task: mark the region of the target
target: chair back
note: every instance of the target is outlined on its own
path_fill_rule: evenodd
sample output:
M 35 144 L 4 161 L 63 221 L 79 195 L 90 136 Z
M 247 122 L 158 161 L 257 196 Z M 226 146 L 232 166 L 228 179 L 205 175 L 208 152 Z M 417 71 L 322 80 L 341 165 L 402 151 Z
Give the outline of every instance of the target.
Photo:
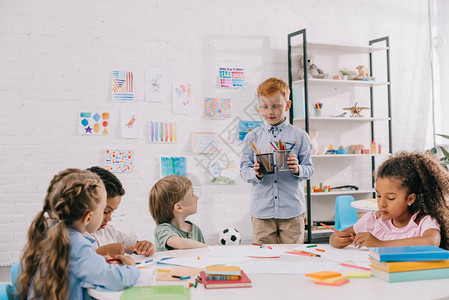
M 17 292 L 16 285 L 16 281 L 20 273 L 20 262 L 15 262 L 11 267 L 11 279 L 12 287 L 15 294 Z
M 358 219 L 357 212 L 355 208 L 350 205 L 354 200 L 353 196 L 347 195 L 337 196 L 335 204 L 335 230 L 343 230 L 350 227 L 356 223 Z
M 13 291 L 12 286 L 8 283 L 0 283 L 0 300 L 8 300 L 13 299 Z

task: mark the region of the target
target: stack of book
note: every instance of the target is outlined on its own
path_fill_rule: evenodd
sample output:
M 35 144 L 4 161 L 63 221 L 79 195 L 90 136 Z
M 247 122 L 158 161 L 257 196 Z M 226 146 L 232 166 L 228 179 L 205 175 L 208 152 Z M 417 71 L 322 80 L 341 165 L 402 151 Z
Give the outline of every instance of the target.
M 235 266 L 207 266 L 205 271 L 200 272 L 200 275 L 205 288 L 209 289 L 220 288 L 232 288 L 247 287 L 251 287 L 251 281 L 245 273 L 239 267 Z
M 369 252 L 372 270 L 372 275 L 387 282 L 397 282 L 432 279 L 449 278 L 449 251 L 435 246 L 406 246 L 402 247 L 388 247 L 370 248 Z

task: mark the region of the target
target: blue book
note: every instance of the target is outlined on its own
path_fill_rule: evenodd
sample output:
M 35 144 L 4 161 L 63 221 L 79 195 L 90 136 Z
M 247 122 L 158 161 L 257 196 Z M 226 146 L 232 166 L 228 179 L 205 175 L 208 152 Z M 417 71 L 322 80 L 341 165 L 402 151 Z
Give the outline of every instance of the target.
M 449 278 L 449 268 L 433 269 L 424 270 L 420 270 L 401 272 L 391 272 L 391 273 L 372 267 L 372 275 L 382 280 L 389 282 L 399 282 L 421 280 L 438 279 L 445 278 Z
M 435 246 L 426 245 L 424 246 L 414 246 L 392 247 L 385 247 L 369 248 L 369 255 L 374 259 L 380 262 L 408 261 L 431 261 L 444 260 L 449 259 L 449 251 Z

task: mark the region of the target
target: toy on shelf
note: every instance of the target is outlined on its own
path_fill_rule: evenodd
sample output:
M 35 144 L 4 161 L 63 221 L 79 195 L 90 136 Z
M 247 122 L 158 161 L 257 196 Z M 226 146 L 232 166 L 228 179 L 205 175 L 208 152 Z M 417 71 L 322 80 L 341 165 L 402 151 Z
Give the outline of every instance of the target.
M 358 70 L 358 75 L 352 79 L 355 80 L 375 81 L 375 77 L 371 77 L 369 73 L 369 69 L 362 65 L 360 65 L 355 68 Z
M 317 67 L 314 63 L 314 55 L 308 52 L 306 62 L 307 60 L 307 74 L 308 78 L 315 78 L 324 79 L 328 77 L 328 74 L 325 74 L 323 70 Z M 298 73 L 299 79 L 304 79 L 304 59 L 303 55 L 299 55 L 299 68 L 300 66 Z
M 341 145 L 337 151 L 336 149 L 336 154 L 346 154 L 348 153 L 347 149 L 346 149 L 342 146 Z
M 326 150 L 326 154 L 334 154 L 337 152 L 335 151 L 337 150 L 333 149 L 333 145 L 331 143 L 327 151 Z
M 350 75 L 349 71 L 348 73 L 345 69 L 343 69 L 339 71 L 341 74 L 341 76 L 339 74 L 335 76 L 333 77 L 335 77 L 339 76 L 340 78 L 341 79 L 346 80 L 351 79 Z M 342 76 L 342 78 L 340 77 Z
M 329 185 L 323 186 L 323 182 L 322 184 L 321 182 L 319 186 L 312 186 L 313 193 L 314 192 L 316 193 L 321 192 L 330 192 L 331 188 Z
M 350 118 L 351 117 L 362 117 L 364 116 L 359 113 L 364 109 L 371 109 L 368 107 L 357 107 L 357 103 L 358 105 L 357 101 L 353 107 L 342 108 L 344 109 L 342 110 L 350 110 L 351 114 Z

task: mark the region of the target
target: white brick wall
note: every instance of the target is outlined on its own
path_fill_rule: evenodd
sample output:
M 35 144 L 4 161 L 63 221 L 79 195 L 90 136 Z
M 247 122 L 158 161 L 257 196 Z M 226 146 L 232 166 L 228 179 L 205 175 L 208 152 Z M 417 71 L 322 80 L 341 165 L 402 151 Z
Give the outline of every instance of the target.
M 0 265 L 16 261 L 25 242 L 25 234 L 31 220 L 41 208 L 45 190 L 53 174 L 67 167 L 85 168 L 95 165 L 103 166 L 103 151 L 108 147 L 131 148 L 136 151 L 137 170 L 134 174 L 118 175 L 127 191 L 112 223 L 124 231 L 131 231 L 146 239 L 153 240 L 154 223 L 148 212 L 147 195 L 159 172 L 158 157 L 162 154 L 188 156 L 190 171 L 200 176 L 203 170 L 195 167 L 190 147 L 189 132 L 211 130 L 220 132 L 232 121 L 210 121 L 202 118 L 201 102 L 206 97 L 231 97 L 233 117 L 244 116 L 243 110 L 251 101 L 253 91 L 262 80 L 273 75 L 287 80 L 287 33 L 307 27 L 309 41 L 364 44 L 370 39 L 390 35 L 391 43 L 395 148 L 418 149 L 423 147 L 424 127 L 414 127 L 415 119 L 426 120 L 428 112 L 428 62 L 427 7 L 425 2 L 408 0 L 394 1 L 300 1 L 296 0 L 276 1 L 265 0 L 255 1 L 154 1 L 150 0 L 112 1 L 0 0 Z M 148 144 L 147 139 L 129 140 L 120 138 L 119 127 L 112 125 L 113 133 L 107 137 L 89 137 L 77 135 L 77 112 L 83 110 L 105 109 L 110 111 L 113 120 L 118 120 L 121 105 L 110 101 L 110 74 L 111 70 L 129 70 L 134 72 L 136 96 L 144 111 L 144 118 L 149 119 L 165 116 L 180 123 L 179 144 L 171 146 Z M 202 228 L 208 243 L 216 243 L 219 228 L 234 226 L 240 230 L 245 241 L 249 242 L 252 236 L 249 213 L 250 186 L 238 178 L 236 186 L 211 186 L 203 177 L 203 192 L 199 205 L 199 212 L 190 218 Z M 171 81 L 192 82 L 198 106 L 194 116 L 171 115 L 171 105 L 144 102 L 144 69 L 151 67 L 167 67 Z M 245 67 L 249 87 L 242 90 L 225 90 L 217 88 L 217 67 L 225 64 Z M 410 103 L 414 105 L 412 112 L 401 107 Z M 220 147 L 229 151 L 229 147 L 220 141 Z M 229 152 L 231 158 L 238 162 L 238 157 Z

